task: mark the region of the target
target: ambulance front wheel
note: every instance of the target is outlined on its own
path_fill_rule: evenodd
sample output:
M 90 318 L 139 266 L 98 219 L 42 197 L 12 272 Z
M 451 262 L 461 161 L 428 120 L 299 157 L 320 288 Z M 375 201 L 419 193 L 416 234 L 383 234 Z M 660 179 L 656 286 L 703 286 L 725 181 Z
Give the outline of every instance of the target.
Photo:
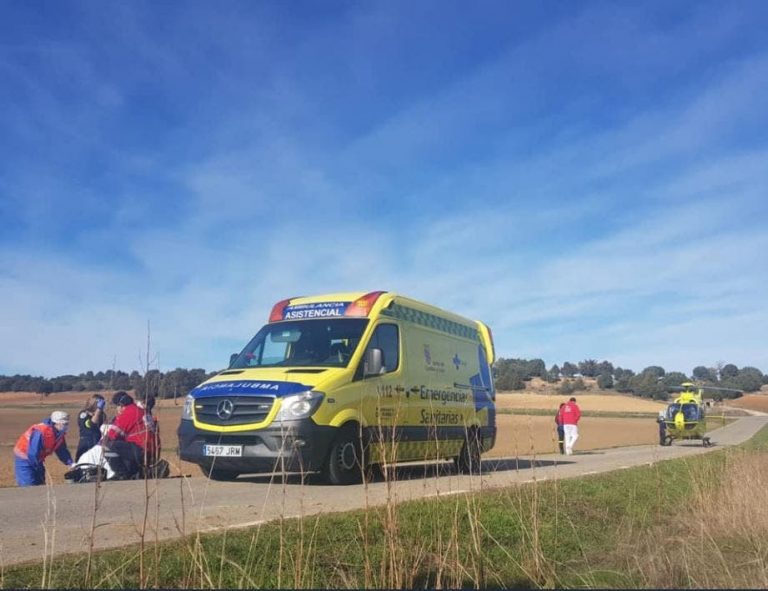
M 459 456 L 454 458 L 454 462 L 459 473 L 470 474 L 480 474 L 481 470 L 481 444 L 477 429 L 470 429 L 467 433 L 467 437 L 460 452 Z
M 326 464 L 325 475 L 330 484 L 339 485 L 355 484 L 361 482 L 364 463 L 364 459 L 359 431 L 354 425 L 349 425 L 342 428 L 331 446 Z

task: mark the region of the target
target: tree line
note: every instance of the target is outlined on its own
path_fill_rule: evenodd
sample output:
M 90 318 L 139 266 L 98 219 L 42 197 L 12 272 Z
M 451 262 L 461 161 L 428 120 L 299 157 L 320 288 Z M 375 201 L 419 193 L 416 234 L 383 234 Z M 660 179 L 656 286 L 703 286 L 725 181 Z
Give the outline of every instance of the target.
M 673 389 L 684 382 L 692 380 L 700 384 L 751 392 L 759 390 L 762 385 L 768 383 L 768 376 L 758 369 L 750 366 L 740 368 L 733 364 L 719 364 L 715 367 L 696 366 L 690 376 L 679 372 L 666 372 L 662 366 L 650 366 L 637 373 L 632 370 L 616 367 L 610 362 L 587 359 L 577 363 L 566 362 L 559 366 L 555 364 L 548 369 L 542 359 L 499 358 L 494 365 L 496 387 L 500 390 L 523 390 L 526 382 L 536 376 L 557 385 L 558 389 L 563 395 L 587 388 L 583 378 L 595 378 L 600 389 L 634 394 L 643 397 L 665 400 Z M 113 390 L 134 390 L 139 397 L 151 395 L 157 398 L 171 398 L 182 397 L 202 382 L 216 374 L 202 369 L 177 368 L 168 372 L 153 370 L 144 373 L 109 370 L 46 378 L 28 375 L 0 376 L 0 392 L 27 391 L 47 395 L 58 392 Z M 714 394 L 714 398 L 732 398 L 741 394 L 734 392 L 719 392 Z
M 690 376 L 677 371 L 667 372 L 660 366 L 650 366 L 637 373 L 632 370 L 614 366 L 611 362 L 587 359 L 578 363 L 564 362 L 561 367 L 555 364 L 548 369 L 543 359 L 499 359 L 495 362 L 496 387 L 500 390 L 521 390 L 525 388 L 525 383 L 536 376 L 550 383 L 557 383 L 559 392 L 566 394 L 587 388 L 583 378 L 595 378 L 600 390 L 611 390 L 659 400 L 666 400 L 671 392 L 685 382 L 693 381 L 701 385 L 751 392 L 758 391 L 763 384 L 768 384 L 768 376 L 755 367 L 746 366 L 740 368 L 733 364 L 718 363 L 716 367 L 696 366 Z M 739 397 L 741 392 L 713 391 L 712 397 L 716 399 Z
M 192 389 L 205 380 L 213 376 L 216 372 L 207 372 L 203 369 L 191 369 L 177 368 L 168 372 L 162 372 L 158 370 L 150 370 L 144 374 L 134 371 L 130 373 L 111 370 L 95 372 L 91 371 L 77 375 L 65 375 L 52 378 L 46 378 L 27 375 L 0 376 L 0 392 L 13 392 L 27 391 L 47 395 L 59 392 L 114 390 L 132 390 L 141 398 L 151 395 L 157 398 L 170 398 L 183 397 Z

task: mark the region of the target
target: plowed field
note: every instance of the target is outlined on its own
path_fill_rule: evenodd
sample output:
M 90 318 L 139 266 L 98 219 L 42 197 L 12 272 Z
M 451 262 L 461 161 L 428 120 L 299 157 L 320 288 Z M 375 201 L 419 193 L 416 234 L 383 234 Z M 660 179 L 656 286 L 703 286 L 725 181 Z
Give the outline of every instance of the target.
M 619 394 L 581 394 L 577 392 L 573 395 L 582 411 L 594 411 L 640 413 L 655 413 L 666 408 L 666 403 Z M 571 396 L 559 394 L 535 394 L 523 392 L 498 393 L 496 402 L 497 407 L 505 409 L 537 409 L 552 410 L 553 416 L 561 403 L 568 401 Z
M 762 392 L 764 393 L 747 394 L 738 399 L 726 401 L 729 406 L 764 412 L 768 412 L 768 393 Z

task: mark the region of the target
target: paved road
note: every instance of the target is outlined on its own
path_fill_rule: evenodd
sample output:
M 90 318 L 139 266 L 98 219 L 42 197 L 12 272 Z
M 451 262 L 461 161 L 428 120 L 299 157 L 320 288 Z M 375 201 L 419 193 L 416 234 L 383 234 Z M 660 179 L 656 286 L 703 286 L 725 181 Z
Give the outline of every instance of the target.
M 568 478 L 626 468 L 706 452 L 699 442 L 677 442 L 672 447 L 638 446 L 585 452 L 567 457 L 556 455 L 485 460 L 483 477 L 445 474 L 448 464 L 412 465 L 398 467 L 396 483 L 379 482 L 351 487 L 329 487 L 313 477 L 303 485 L 298 477 L 276 478 L 262 477 L 244 478 L 228 483 L 211 482 L 201 477 L 169 479 L 148 483 L 151 499 L 145 504 L 145 483 L 134 481 L 103 484 L 99 489 L 93 543 L 96 549 L 118 547 L 137 542 L 147 504 L 147 540 L 168 539 L 187 533 L 249 526 L 278 518 L 347 510 L 419 498 L 449 495 L 484 488 L 493 488 L 533 481 Z M 0 489 L 0 565 L 9 565 L 87 549 L 92 526 L 97 490 L 94 484 L 64 484 L 46 487 Z M 746 441 L 768 422 L 767 416 L 748 416 L 712 432 L 713 450 Z

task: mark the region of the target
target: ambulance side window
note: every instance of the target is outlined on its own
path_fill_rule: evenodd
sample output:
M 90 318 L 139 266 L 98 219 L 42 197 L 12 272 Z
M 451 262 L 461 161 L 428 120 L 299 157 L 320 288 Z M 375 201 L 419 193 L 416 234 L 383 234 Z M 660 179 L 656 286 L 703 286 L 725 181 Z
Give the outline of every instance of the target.
M 399 333 L 397 325 L 393 324 L 380 324 L 375 330 L 367 346 L 367 349 L 378 348 L 382 350 L 383 356 L 383 369 L 382 373 L 389 373 L 397 370 L 399 366 Z M 355 375 L 355 379 L 362 379 L 362 361 Z
M 391 324 L 385 324 L 378 326 L 371 340 L 378 339 L 377 347 L 383 350 L 383 362 L 385 373 L 396 371 L 399 366 L 399 339 L 398 326 Z

